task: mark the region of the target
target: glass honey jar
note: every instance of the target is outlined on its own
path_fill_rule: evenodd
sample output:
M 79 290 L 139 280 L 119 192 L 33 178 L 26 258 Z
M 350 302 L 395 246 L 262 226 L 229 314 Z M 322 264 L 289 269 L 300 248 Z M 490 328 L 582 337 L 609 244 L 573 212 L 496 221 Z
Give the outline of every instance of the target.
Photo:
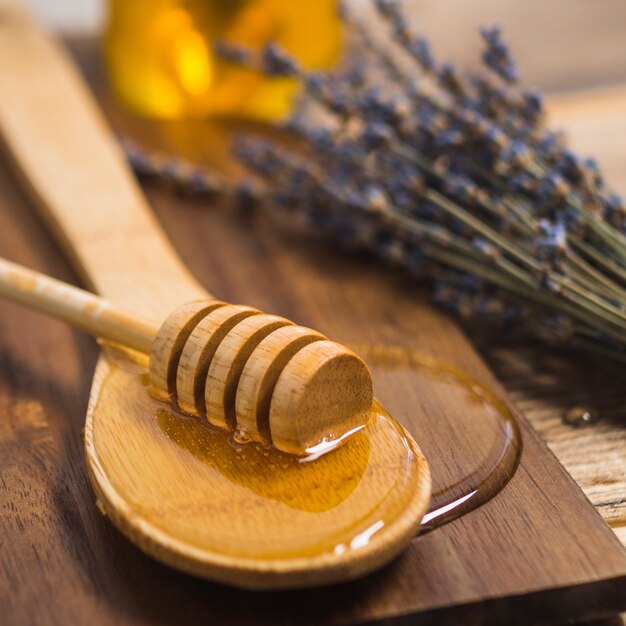
M 338 60 L 341 44 L 341 32 L 336 0 L 110 0 L 109 22 L 105 40 L 105 55 L 112 87 L 122 103 L 135 112 L 146 116 L 167 119 L 200 118 L 210 116 L 223 116 L 270 120 L 282 117 L 288 112 L 291 100 L 297 87 L 293 80 L 281 78 L 269 78 L 216 56 L 213 51 L 217 42 L 238 43 L 257 49 L 270 41 L 275 41 L 292 54 L 307 68 L 329 68 Z

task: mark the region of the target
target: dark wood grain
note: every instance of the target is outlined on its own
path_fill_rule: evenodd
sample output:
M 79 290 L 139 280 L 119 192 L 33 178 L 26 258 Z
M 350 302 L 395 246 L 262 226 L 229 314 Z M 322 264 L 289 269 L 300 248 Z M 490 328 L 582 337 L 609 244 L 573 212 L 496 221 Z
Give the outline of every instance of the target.
M 441 623 L 444 619 L 457 623 L 532 623 L 601 616 L 626 607 L 626 555 L 621 545 L 572 480 L 522 417 L 525 450 L 519 470 L 501 494 L 478 510 L 413 541 L 411 548 L 389 567 L 360 581 L 322 590 L 276 594 L 243 593 L 180 574 L 149 559 L 128 542 L 98 513 L 85 473 L 80 436 L 96 352 L 95 343 L 61 324 L 0 302 L 0 491 L 0 540 L 3 546 L 0 573 L 0 613 L 12 624 L 148 624 L 175 623 L 258 624 Z M 321 330 L 340 341 L 398 344 L 432 353 L 465 370 L 501 395 L 503 390 L 452 320 L 431 306 L 423 292 L 401 275 L 375 267 L 369 259 L 341 254 L 324 243 L 298 233 L 262 215 L 247 216 L 174 198 L 166 192 L 149 190 L 150 199 L 183 258 L 203 282 L 222 297 L 271 310 Z M 74 283 L 76 279 L 4 167 L 0 171 L 0 254 Z M 199 154 L 209 138 L 193 129 L 139 125 L 126 121 L 144 140 L 158 133 Z M 377 392 L 383 401 L 397 403 L 413 392 L 410 388 L 378 384 Z M 430 440 L 428 453 L 434 461 L 445 456 L 450 442 Z

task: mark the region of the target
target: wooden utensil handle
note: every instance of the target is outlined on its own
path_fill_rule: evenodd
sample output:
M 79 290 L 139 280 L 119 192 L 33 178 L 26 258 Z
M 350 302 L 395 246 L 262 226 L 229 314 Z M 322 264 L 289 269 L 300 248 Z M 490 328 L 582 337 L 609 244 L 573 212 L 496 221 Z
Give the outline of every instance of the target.
M 208 296 L 180 261 L 148 207 L 106 123 L 73 64 L 61 47 L 42 31 L 19 4 L 11 0 L 0 0 L 0 134 L 9 155 L 41 212 L 90 288 L 114 302 L 121 303 L 136 315 L 162 319 L 179 303 Z
M 104 299 L 95 295 L 16 264 L 0 258 L 0 296 L 64 320 L 94 336 L 107 339 L 148 354 L 158 333 L 160 323 L 136 317 L 114 306 Z

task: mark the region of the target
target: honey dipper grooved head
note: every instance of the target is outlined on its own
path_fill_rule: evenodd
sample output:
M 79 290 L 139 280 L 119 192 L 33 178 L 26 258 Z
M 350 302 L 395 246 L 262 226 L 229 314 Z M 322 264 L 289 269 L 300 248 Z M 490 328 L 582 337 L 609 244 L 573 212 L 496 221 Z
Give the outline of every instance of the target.
M 214 310 L 200 320 L 187 339 L 180 357 L 177 371 L 176 388 L 176 393 L 179 406 L 187 412 L 204 416 L 206 412 L 205 397 L 205 388 L 208 370 L 215 355 L 223 339 L 232 328 L 246 318 L 260 314 L 258 310 L 249 307 L 237 305 L 225 305 Z
M 277 380 L 289 361 L 301 349 L 311 342 L 326 339 L 323 335 L 311 329 L 299 326 L 288 326 L 277 330 L 269 335 L 257 346 L 248 359 L 242 372 L 237 389 L 235 410 L 238 428 L 246 432 L 252 439 L 272 444 L 272 437 L 269 424 L 270 405 Z
M 263 314 L 252 308 L 215 301 L 189 302 L 175 310 L 160 327 L 151 352 L 150 367 L 152 384 L 165 393 L 185 411 L 204 417 L 220 428 L 245 431 L 251 439 L 266 442 L 285 452 L 303 454 L 321 442 L 339 439 L 346 433 L 367 423 L 372 401 L 372 384 L 367 365 L 347 348 L 329 341 L 317 331 L 294 325 L 287 320 Z
M 207 417 L 214 425 L 232 429 L 238 428 L 235 410 L 235 403 L 237 388 L 244 368 L 251 354 L 261 341 L 268 335 L 281 327 L 294 325 L 289 321 L 277 316 L 261 314 L 246 318 L 235 326 L 224 338 L 215 354 L 210 366 L 205 387 L 205 401 Z

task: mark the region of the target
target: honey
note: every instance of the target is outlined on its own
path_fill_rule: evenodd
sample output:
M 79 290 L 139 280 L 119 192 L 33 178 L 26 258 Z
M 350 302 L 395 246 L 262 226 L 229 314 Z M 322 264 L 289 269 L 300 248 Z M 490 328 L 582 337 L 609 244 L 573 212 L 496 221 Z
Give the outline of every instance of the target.
M 174 410 L 171 404 L 149 393 L 145 358 L 107 347 L 111 370 L 100 394 L 100 402 L 108 402 L 109 394 L 117 397 L 121 388 L 125 390 L 118 415 L 130 445 L 141 445 L 172 457 L 165 482 L 158 469 L 147 466 L 133 479 L 138 501 L 128 491 L 128 470 L 120 461 L 117 443 L 109 444 L 110 434 L 99 435 L 98 421 L 93 426 L 101 463 L 110 481 L 123 485 L 132 509 L 156 528 L 164 516 L 168 521 L 167 531 L 206 549 L 244 558 L 291 558 L 360 548 L 393 523 L 420 484 L 413 458 L 417 452 L 404 430 L 377 401 L 373 404 L 370 422 L 336 446 L 299 458 L 213 427 L 206 422 Z M 369 363 L 376 381 L 408 375 L 416 391 L 415 398 L 402 398 L 395 409 L 403 424 L 419 442 L 431 465 L 433 488 L 431 506 L 422 521 L 422 532 L 431 530 L 481 505 L 496 495 L 513 476 L 523 448 L 515 417 L 497 396 L 464 373 L 428 355 L 396 347 L 359 345 L 351 347 Z M 462 414 L 441 416 L 425 412 L 416 399 L 440 394 L 461 396 Z M 474 463 L 460 468 L 453 458 L 468 444 L 474 449 Z M 253 510 L 264 509 L 263 515 L 276 521 L 259 536 Z M 211 494 L 229 491 L 228 506 Z M 443 454 L 440 442 L 446 441 Z
M 430 355 L 396 346 L 377 345 L 350 345 L 369 365 L 375 382 L 375 390 L 393 415 L 413 435 L 429 462 L 433 483 L 431 506 L 422 521 L 422 532 L 431 530 L 481 506 L 499 493 L 515 473 L 520 460 L 523 446 L 517 420 L 507 405 L 492 391 L 464 372 Z M 400 388 L 413 388 L 414 396 L 400 398 L 394 393 L 387 396 L 376 389 L 376 384 L 386 383 L 383 388 L 395 389 L 400 382 L 408 382 Z M 437 406 L 461 405 L 464 409 L 456 414 L 437 412 Z M 458 458 L 470 458 L 474 461 L 459 467 Z M 448 403 L 429 402 L 438 396 L 447 397 Z
M 287 113 L 296 88 L 294 80 L 269 78 L 219 58 L 213 51 L 217 42 L 237 43 L 257 50 L 269 41 L 276 42 L 296 57 L 304 68 L 328 68 L 337 62 L 340 51 L 341 39 L 336 0 L 111 0 L 105 47 L 106 59 L 113 88 L 120 100 L 132 110 L 143 115 L 166 119 L 198 118 L 208 116 L 233 116 L 267 120 L 279 118 Z
M 207 422 L 175 411 L 170 403 L 154 398 L 145 387 L 146 360 L 138 355 L 130 359 L 128 353 L 108 348 L 109 371 L 100 388 L 98 403 L 116 405 L 116 411 L 104 421 L 94 419 L 91 431 L 100 469 L 125 511 L 125 524 L 151 527 L 153 534 L 165 533 L 175 539 L 180 553 L 197 551 L 246 560 L 290 559 L 360 550 L 379 535 L 393 534 L 396 521 L 402 519 L 415 495 L 429 481 L 425 467 L 414 460 L 422 455 L 406 433 L 377 402 L 373 407 L 369 423 L 323 455 L 317 449 L 309 458 L 286 454 L 254 442 L 238 441 L 233 434 L 210 426 Z M 141 467 L 132 464 L 142 457 Z

